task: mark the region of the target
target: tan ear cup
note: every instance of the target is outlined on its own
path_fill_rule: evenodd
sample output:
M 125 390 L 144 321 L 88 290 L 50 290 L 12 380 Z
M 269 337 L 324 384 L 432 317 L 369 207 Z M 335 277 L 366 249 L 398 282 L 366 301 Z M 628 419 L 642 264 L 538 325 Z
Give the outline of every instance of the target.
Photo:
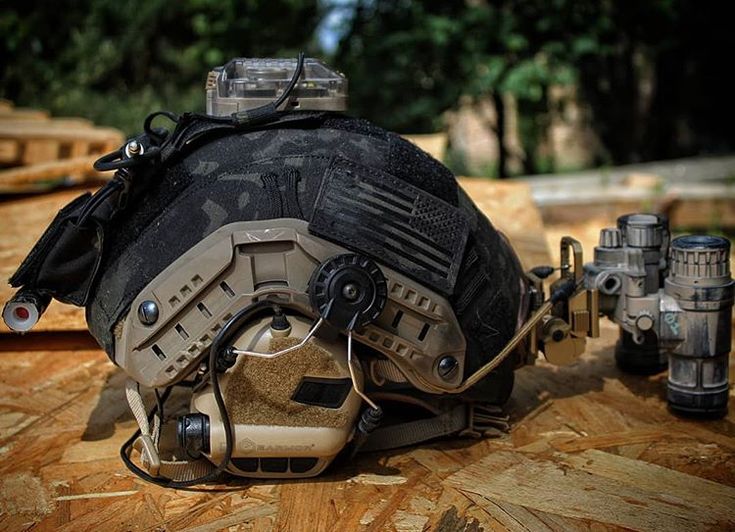
M 339 367 L 328 351 L 310 341 L 303 347 L 273 359 L 242 357 L 230 373 L 224 393 L 232 424 L 255 425 L 268 425 L 342 428 L 352 423 L 354 417 L 347 403 L 336 409 L 299 403 L 292 399 L 304 376 L 337 379 L 348 378 L 349 374 Z M 298 344 L 301 338 L 286 337 L 270 339 L 269 352 L 276 352 Z

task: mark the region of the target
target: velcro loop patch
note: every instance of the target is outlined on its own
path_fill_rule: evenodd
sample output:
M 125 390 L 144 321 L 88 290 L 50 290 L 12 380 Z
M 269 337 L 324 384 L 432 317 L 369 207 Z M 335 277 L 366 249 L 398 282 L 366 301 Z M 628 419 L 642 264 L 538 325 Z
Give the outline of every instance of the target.
M 394 269 L 447 295 L 453 293 L 469 231 L 469 220 L 461 210 L 438 198 L 385 172 L 362 166 L 337 157 L 324 177 L 309 228 L 312 233 L 356 251 L 368 255 Z

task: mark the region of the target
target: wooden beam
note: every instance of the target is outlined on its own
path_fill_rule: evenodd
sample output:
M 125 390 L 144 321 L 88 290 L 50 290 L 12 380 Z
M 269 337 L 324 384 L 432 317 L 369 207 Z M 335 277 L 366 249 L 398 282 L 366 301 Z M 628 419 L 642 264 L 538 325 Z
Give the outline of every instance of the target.
M 47 184 L 49 182 L 58 182 L 63 179 L 68 183 L 78 183 L 89 177 L 100 177 L 106 174 L 95 171 L 92 165 L 99 155 L 84 155 L 75 158 L 38 163 L 33 165 L 18 167 L 0 171 L 0 193 L 17 192 L 26 192 L 30 186 Z

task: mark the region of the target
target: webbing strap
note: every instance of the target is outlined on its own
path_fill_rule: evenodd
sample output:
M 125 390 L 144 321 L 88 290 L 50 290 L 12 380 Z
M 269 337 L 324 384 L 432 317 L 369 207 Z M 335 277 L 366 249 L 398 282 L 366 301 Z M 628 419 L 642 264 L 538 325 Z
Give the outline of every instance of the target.
M 161 420 L 158 413 L 154 416 L 152 427 L 149 423 L 144 403 L 140 394 L 139 383 L 130 378 L 126 382 L 126 395 L 130 408 L 139 427 L 141 434 L 132 446 L 140 452 L 141 462 L 151 475 L 177 481 L 187 481 L 202 477 L 211 472 L 215 467 L 209 461 L 203 458 L 193 461 L 161 460 L 158 449 L 160 436 Z
M 159 471 L 159 476 L 165 478 L 181 482 L 194 480 L 205 476 L 212 472 L 215 468 L 214 464 L 203 458 L 191 461 L 177 461 L 161 460 L 161 465 Z
M 504 414 L 501 407 L 494 405 L 479 403 L 464 403 L 430 418 L 398 424 L 376 429 L 361 447 L 359 452 L 385 450 L 406 446 L 413 445 L 433 439 L 454 434 L 463 437 L 479 438 L 497 436 L 509 430 L 508 416 Z
M 361 448 L 360 452 L 384 450 L 412 445 L 432 439 L 460 432 L 468 427 L 468 409 L 466 405 L 461 404 L 443 413 L 433 417 L 389 426 L 377 429 L 370 435 L 365 443 Z

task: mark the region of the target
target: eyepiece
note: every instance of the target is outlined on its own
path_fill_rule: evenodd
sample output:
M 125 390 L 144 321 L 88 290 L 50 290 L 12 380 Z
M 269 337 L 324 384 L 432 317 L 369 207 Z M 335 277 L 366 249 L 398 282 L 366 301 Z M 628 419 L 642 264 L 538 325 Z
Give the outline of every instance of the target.
M 676 238 L 672 241 L 670 249 L 670 273 L 672 278 L 676 278 L 678 283 L 692 286 L 704 283 L 709 285 L 726 284 L 730 276 L 729 256 L 730 252 L 730 241 L 723 237 L 708 235 L 689 235 Z
M 618 228 L 621 232 L 624 240 L 628 246 L 639 248 L 643 248 L 656 249 L 661 247 L 667 237 L 668 229 L 668 220 L 665 216 L 657 214 L 637 213 L 622 216 L 618 218 Z
M 669 352 L 669 374 L 667 388 L 668 403 L 672 411 L 683 415 L 705 417 L 718 417 L 727 413 L 728 391 L 728 366 L 731 343 L 731 326 L 734 286 L 730 273 L 729 255 L 731 242 L 722 237 L 707 235 L 693 235 L 676 238 L 672 241 L 670 249 L 670 271 L 665 283 L 665 293 L 675 299 L 685 314 L 684 320 L 673 322 L 668 325 L 682 328 L 683 341 Z

